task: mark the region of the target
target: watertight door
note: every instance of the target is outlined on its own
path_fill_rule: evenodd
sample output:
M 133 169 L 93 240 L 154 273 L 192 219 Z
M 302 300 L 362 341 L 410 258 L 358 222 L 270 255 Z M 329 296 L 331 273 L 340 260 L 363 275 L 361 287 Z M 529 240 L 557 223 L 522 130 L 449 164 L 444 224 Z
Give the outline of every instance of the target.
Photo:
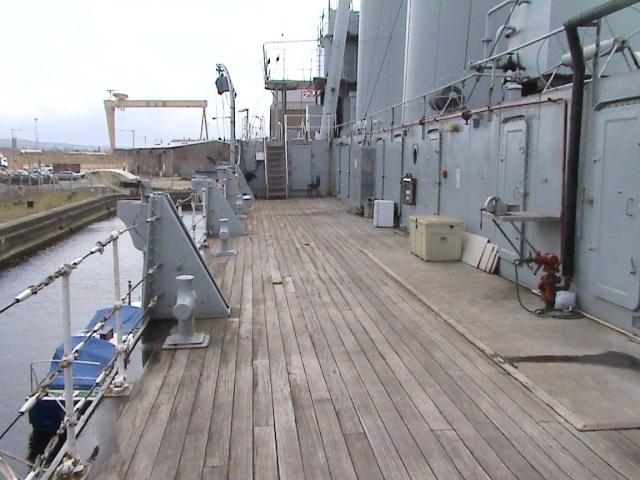
M 440 178 L 440 132 L 437 130 L 428 131 L 426 142 L 427 141 L 426 149 L 427 151 L 424 172 L 421 171 L 420 179 L 421 181 L 421 187 L 423 190 L 421 198 L 426 212 L 433 214 L 439 214 Z
M 597 151 L 600 157 L 596 163 L 596 191 L 599 191 L 600 216 L 599 229 L 596 296 L 631 310 L 637 309 L 640 305 L 640 218 L 640 110 L 637 104 L 601 111 L 599 124 L 595 130 L 602 132 Z
M 527 124 L 523 116 L 505 120 L 502 125 L 501 131 L 500 154 L 498 168 L 498 195 L 506 204 L 518 206 L 522 212 L 526 210 L 527 186 Z M 502 258 L 512 261 L 519 257 L 506 240 L 501 238 L 496 241 L 502 247 L 501 254 Z M 522 239 L 512 228 L 509 233 L 514 244 L 520 247 L 522 252 Z

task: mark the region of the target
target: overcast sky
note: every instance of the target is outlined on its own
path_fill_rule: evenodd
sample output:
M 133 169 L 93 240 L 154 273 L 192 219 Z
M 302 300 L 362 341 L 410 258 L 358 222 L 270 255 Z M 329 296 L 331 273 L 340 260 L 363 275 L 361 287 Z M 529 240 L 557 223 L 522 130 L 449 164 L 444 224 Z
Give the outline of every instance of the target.
M 107 145 L 108 139 L 103 103 L 110 88 L 127 93 L 132 99 L 208 99 L 208 117 L 222 116 L 222 105 L 214 86 L 216 62 L 224 63 L 229 69 L 238 94 L 237 108 L 250 108 L 250 115 L 267 115 L 271 97 L 263 88 L 262 66 L 262 44 L 268 40 L 315 39 L 322 12 L 329 0 L 156 0 L 152 1 L 132 0 L 99 1 L 85 0 L 22 0 L 1 2 L 0 11 L 0 34 L 2 49 L 0 67 L 0 138 L 9 138 L 11 128 L 22 129 L 16 137 L 34 139 L 34 117 L 38 118 L 39 141 L 58 141 L 82 144 Z M 127 110 L 116 114 L 117 144 L 123 147 L 131 146 L 131 134 L 119 130 L 136 129 L 136 145 L 142 145 L 144 134 L 148 145 L 155 140 L 198 136 L 201 113 L 197 110 Z M 210 120 L 211 137 L 222 135 L 220 122 Z

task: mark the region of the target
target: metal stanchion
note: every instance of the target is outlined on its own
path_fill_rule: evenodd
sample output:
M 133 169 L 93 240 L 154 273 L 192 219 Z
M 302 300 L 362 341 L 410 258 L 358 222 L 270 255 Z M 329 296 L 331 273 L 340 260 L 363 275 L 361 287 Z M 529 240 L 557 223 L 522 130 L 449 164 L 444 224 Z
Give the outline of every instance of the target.
M 62 291 L 64 352 L 63 360 L 64 366 L 64 376 L 66 437 L 66 454 L 65 458 L 58 468 L 57 473 L 60 478 L 69 478 L 77 473 L 81 472 L 83 468 L 76 453 L 76 427 L 77 419 L 74 404 L 74 395 L 73 366 L 74 358 L 71 331 L 70 290 L 70 277 L 72 270 L 72 266 L 65 263 L 62 267 Z
M 128 394 L 130 389 L 130 385 L 126 383 L 125 348 L 122 335 L 122 316 L 121 309 L 123 305 L 121 297 L 118 242 L 119 232 L 113 231 L 111 235 L 113 250 L 114 288 L 115 302 L 114 306 L 116 319 L 116 360 L 117 374 L 110 386 L 108 394 L 111 396 L 120 396 Z
M 193 195 L 192 199 L 191 200 L 191 206 L 192 210 L 191 215 L 191 222 L 192 236 L 195 243 L 196 240 L 196 222 L 195 218 L 196 210 L 196 195 Z

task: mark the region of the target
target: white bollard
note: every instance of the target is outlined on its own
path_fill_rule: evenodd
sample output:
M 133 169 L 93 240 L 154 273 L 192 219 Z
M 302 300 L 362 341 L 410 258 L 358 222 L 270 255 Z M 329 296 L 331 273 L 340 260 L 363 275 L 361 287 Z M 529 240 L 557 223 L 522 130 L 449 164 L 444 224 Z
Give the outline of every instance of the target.
M 209 335 L 195 331 L 195 316 L 196 294 L 193 283 L 194 279 L 193 275 L 181 275 L 176 277 L 176 286 L 177 294 L 176 303 L 173 309 L 173 314 L 178 322 L 178 333 L 167 337 L 162 349 L 204 348 L 208 346 L 209 342 Z

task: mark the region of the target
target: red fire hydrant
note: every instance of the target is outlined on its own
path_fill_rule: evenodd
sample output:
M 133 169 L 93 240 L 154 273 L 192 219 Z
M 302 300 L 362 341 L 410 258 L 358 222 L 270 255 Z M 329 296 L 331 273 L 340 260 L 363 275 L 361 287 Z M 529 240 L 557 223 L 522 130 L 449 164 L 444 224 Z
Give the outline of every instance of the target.
M 538 267 L 543 269 L 544 274 L 540 279 L 538 287 L 541 293 L 541 298 L 545 305 L 545 310 L 553 310 L 555 307 L 556 294 L 559 289 L 558 286 L 561 282 L 561 279 L 558 274 L 559 273 L 560 261 L 556 255 L 549 253 L 542 255 L 536 255 L 533 259 L 533 261 Z

